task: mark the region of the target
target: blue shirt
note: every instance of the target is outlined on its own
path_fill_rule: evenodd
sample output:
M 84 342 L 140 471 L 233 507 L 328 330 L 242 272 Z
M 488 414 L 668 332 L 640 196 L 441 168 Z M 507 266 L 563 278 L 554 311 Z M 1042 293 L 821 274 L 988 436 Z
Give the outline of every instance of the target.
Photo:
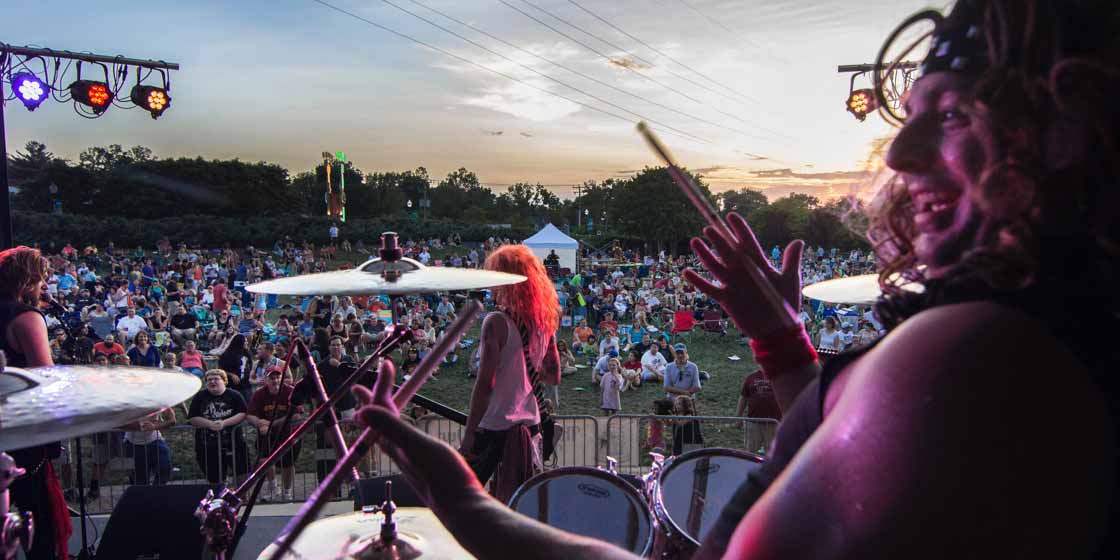
M 689 360 L 682 369 L 675 360 L 668 364 L 665 370 L 665 375 L 663 385 L 666 388 L 674 387 L 681 390 L 697 389 L 701 388 L 698 366 Z M 677 396 L 671 394 L 668 396 Z

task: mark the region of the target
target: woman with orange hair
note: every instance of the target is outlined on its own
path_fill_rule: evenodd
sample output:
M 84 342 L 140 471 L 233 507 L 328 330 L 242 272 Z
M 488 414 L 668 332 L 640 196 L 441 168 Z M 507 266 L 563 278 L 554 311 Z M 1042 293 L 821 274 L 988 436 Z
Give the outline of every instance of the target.
M 541 261 L 525 245 L 505 245 L 488 255 L 484 265 L 486 269 L 527 276 L 526 282 L 495 288 L 492 293 L 498 309 L 484 319 L 480 339 L 481 365 L 472 395 L 466 428 L 460 451 L 467 459 L 482 485 L 488 481 L 500 464 L 502 468 L 498 478 L 497 496 L 504 502 L 520 484 L 541 469 L 541 429 L 545 385 L 559 385 L 560 365 L 555 336 L 559 319 L 558 297 Z

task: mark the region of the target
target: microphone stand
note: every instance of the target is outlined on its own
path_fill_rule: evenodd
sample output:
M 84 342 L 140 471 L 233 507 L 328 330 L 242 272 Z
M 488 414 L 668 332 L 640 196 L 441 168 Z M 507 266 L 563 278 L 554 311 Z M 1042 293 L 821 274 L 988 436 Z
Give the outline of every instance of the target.
M 247 522 L 265 479 L 264 475 L 267 470 L 276 464 L 315 423 L 320 418 L 329 413 L 334 414 L 333 405 L 348 394 L 352 385 L 375 366 L 380 358 L 386 357 L 402 343 L 412 337 L 410 329 L 393 326 L 392 330 L 373 353 L 331 394 L 327 396 L 295 430 L 262 461 L 246 479 L 235 489 L 224 488 L 216 494 L 210 489 L 196 510 L 195 515 L 200 521 L 202 530 L 206 537 L 208 547 L 216 559 L 224 558 L 227 552 L 232 556 L 241 535 L 247 526 Z M 313 357 L 302 341 L 297 341 L 289 351 L 285 361 L 285 371 L 297 347 L 305 353 L 308 360 L 313 363 Z M 277 430 L 281 431 L 288 423 L 293 413 L 289 396 L 289 407 Z M 243 516 L 238 519 L 238 510 L 244 505 L 246 509 Z M 311 369 L 306 375 L 317 375 L 317 369 Z M 357 471 L 352 469 L 351 476 Z

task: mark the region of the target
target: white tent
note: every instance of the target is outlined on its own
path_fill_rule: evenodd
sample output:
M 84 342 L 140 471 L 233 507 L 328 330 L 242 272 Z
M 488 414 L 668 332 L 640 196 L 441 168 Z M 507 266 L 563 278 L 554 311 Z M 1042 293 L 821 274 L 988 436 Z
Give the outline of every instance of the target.
M 534 235 L 524 240 L 523 244 L 529 247 L 542 261 L 554 250 L 558 256 L 561 268 L 567 268 L 574 272 L 577 270 L 577 256 L 579 245 L 578 241 L 567 235 L 550 223 Z

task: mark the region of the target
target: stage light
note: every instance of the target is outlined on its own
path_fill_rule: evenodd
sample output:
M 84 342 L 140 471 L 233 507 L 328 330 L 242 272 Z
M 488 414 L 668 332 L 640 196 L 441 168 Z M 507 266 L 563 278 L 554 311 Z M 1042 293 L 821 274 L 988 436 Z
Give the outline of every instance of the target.
M 862 122 L 866 119 L 867 115 L 876 110 L 878 106 L 874 93 L 871 89 L 859 89 L 851 92 L 846 103 L 847 110 L 855 116 L 858 120 Z
M 137 106 L 150 112 L 153 119 L 157 119 L 170 105 L 171 99 L 167 92 L 164 88 L 153 86 L 137 85 L 132 88 L 130 97 L 131 101 Z
M 87 106 L 91 108 L 95 114 L 102 114 L 110 105 L 113 98 L 113 94 L 107 83 L 88 80 L 81 80 L 79 79 L 70 85 L 68 89 L 74 101 Z
M 11 89 L 29 111 L 34 111 L 44 101 L 49 97 L 49 86 L 32 73 L 25 72 L 21 72 L 12 76 L 10 80 Z

